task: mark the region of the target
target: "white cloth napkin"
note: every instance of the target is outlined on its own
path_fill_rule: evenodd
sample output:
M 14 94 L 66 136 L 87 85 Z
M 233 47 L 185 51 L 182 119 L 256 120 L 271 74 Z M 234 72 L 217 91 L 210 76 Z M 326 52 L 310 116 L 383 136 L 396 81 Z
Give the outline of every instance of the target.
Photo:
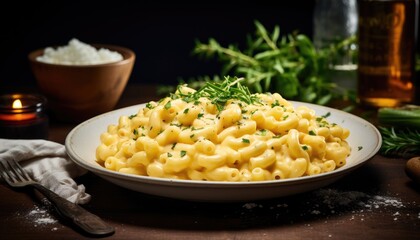
M 36 180 L 43 185 L 61 196 L 74 203 L 83 204 L 87 203 L 90 199 L 90 195 L 85 192 L 85 187 L 82 185 L 77 185 L 73 178 L 80 176 L 86 173 L 87 171 L 81 168 L 71 161 L 66 153 L 65 146 L 51 141 L 43 140 L 30 140 L 0 139 L 0 161 L 3 161 L 7 159 L 14 159 L 19 162 L 26 171 Z

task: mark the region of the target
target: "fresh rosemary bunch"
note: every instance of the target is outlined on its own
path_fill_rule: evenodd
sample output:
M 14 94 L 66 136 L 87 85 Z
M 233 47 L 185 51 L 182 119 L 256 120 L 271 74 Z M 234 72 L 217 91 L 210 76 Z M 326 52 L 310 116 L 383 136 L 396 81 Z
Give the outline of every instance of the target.
M 396 156 L 400 157 L 407 158 L 420 155 L 420 132 L 416 130 L 410 129 L 396 129 L 393 127 L 379 127 L 383 138 L 383 142 L 380 151 L 383 155 Z
M 233 45 L 226 47 L 221 46 L 216 40 L 211 38 L 207 44 L 197 41 L 193 53 L 199 56 L 208 58 L 217 57 L 222 64 L 222 68 L 221 75 L 213 77 L 208 76 L 200 77 L 186 81 L 189 86 L 198 87 L 203 86 L 205 82 L 211 81 L 216 82 L 221 80 L 225 76 L 237 76 L 244 77 L 245 81 L 242 83 L 249 88 L 251 92 L 277 92 L 287 99 L 314 103 L 325 105 L 334 97 L 341 97 L 346 98 L 348 95 L 342 91 L 335 91 L 337 87 L 329 77 L 329 68 L 335 57 L 340 53 L 340 49 L 351 44 L 355 43 L 355 38 L 350 38 L 338 43 L 332 44 L 328 48 L 317 50 L 309 38 L 302 34 L 294 33 L 280 37 L 280 30 L 279 26 L 275 26 L 273 32 L 269 33 L 266 29 L 259 21 L 255 21 L 256 31 L 253 36 L 248 35 L 247 40 L 247 47 L 243 51 Z M 160 93 L 170 90 L 170 88 L 160 88 Z

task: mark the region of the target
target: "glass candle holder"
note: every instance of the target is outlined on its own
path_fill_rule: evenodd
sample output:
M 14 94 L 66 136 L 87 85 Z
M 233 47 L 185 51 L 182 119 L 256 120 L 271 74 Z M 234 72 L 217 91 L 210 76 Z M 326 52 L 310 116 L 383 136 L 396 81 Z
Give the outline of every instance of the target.
M 45 110 L 47 101 L 45 97 L 37 94 L 6 94 L 0 96 L 0 138 L 17 139 L 47 139 L 48 135 L 48 128 L 49 122 L 48 117 L 45 113 Z

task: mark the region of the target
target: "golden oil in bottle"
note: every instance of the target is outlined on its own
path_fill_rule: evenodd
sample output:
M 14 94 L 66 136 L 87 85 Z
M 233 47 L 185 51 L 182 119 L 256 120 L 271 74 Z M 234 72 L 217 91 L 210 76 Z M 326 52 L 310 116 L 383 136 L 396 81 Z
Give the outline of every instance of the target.
M 400 105 L 404 103 L 409 103 L 414 101 L 415 62 L 416 42 L 416 35 L 418 12 L 418 0 L 361 0 L 358 5 L 359 9 L 358 38 L 359 53 L 358 60 L 358 100 L 361 105 L 375 107 L 392 107 Z

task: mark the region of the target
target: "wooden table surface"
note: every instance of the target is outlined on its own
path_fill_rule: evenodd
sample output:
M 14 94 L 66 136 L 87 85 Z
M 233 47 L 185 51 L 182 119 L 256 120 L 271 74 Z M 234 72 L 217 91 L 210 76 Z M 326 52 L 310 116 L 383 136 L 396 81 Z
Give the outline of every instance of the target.
M 420 186 L 416 185 L 404 173 L 405 159 L 387 158 L 377 154 L 368 162 L 350 174 L 330 185 L 314 191 L 282 198 L 248 202 L 222 203 L 213 203 L 193 202 L 156 197 L 125 189 L 112 184 L 90 173 L 76 179 L 79 184 L 83 184 L 93 200 L 83 206 L 103 219 L 116 228 L 115 234 L 104 238 L 109 239 L 326 239 L 420 239 Z M 67 223 L 57 216 L 47 201 L 36 192 L 30 190 L 12 189 L 1 183 L 0 188 L 0 225 L 1 239 L 83 239 L 91 237 L 76 231 Z M 155 90 L 152 86 L 128 85 L 117 108 L 145 102 L 149 100 L 156 100 Z M 49 139 L 63 144 L 66 136 L 75 124 L 58 123 L 52 120 L 50 126 Z

